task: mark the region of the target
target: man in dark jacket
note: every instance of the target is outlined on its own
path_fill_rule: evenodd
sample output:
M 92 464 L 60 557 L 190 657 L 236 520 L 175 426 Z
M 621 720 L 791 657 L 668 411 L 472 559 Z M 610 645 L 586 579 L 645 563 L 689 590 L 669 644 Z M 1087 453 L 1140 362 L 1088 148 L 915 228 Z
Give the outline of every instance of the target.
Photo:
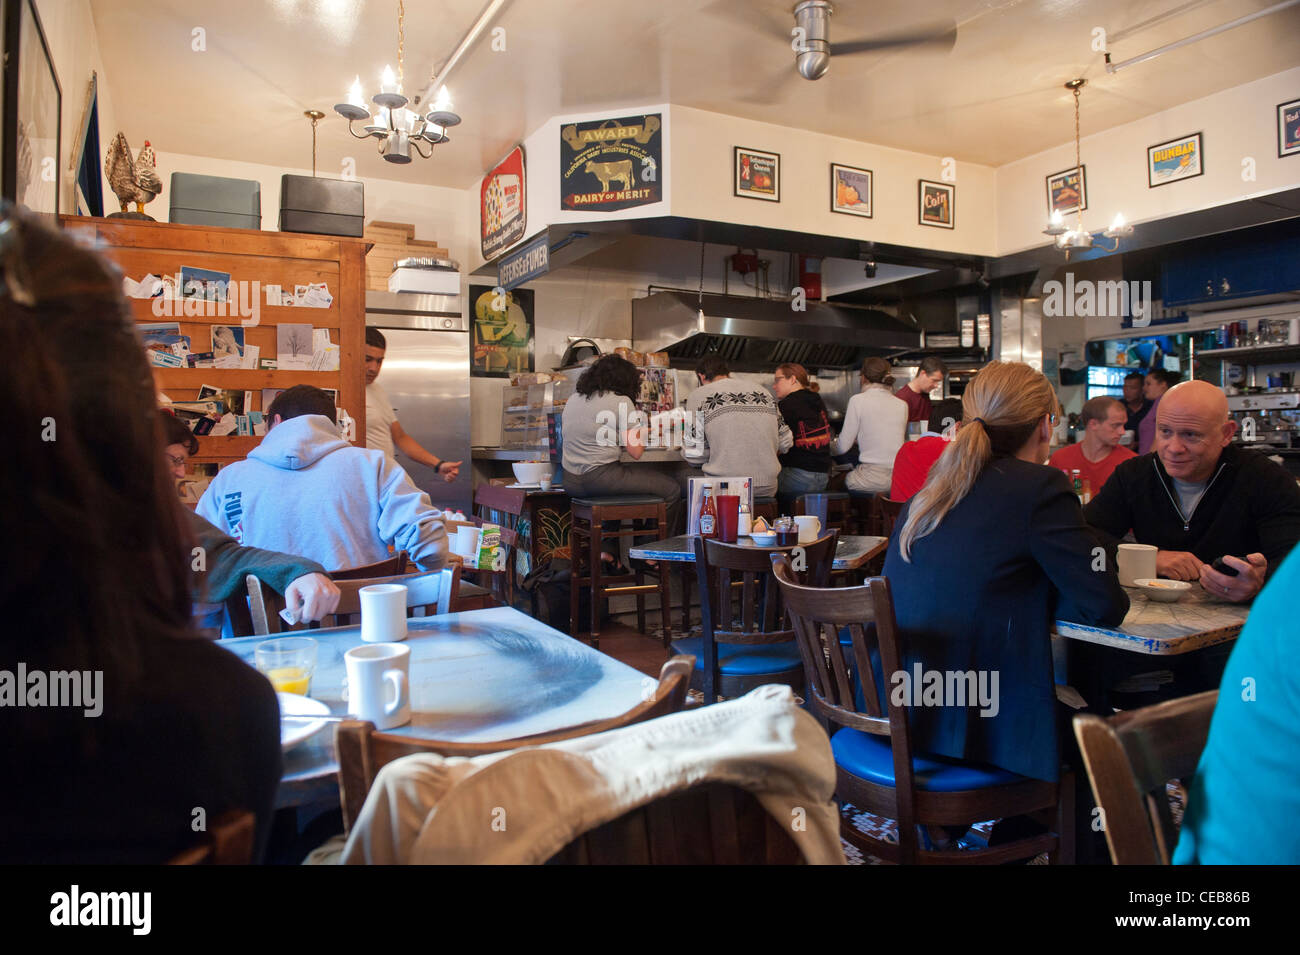
M 1117 540 L 1132 529 L 1136 542 L 1158 546 L 1157 571 L 1160 577 L 1200 581 L 1205 590 L 1222 599 L 1237 602 L 1250 601 L 1300 538 L 1300 487 L 1285 469 L 1269 460 L 1263 453 L 1231 444 L 1237 425 L 1229 419 L 1224 392 L 1206 381 L 1189 381 L 1169 389 L 1152 413 L 1157 415 L 1154 451 L 1122 463 L 1084 511 L 1091 526 Z M 1215 570 L 1211 565 L 1218 557 L 1238 573 L 1233 577 Z

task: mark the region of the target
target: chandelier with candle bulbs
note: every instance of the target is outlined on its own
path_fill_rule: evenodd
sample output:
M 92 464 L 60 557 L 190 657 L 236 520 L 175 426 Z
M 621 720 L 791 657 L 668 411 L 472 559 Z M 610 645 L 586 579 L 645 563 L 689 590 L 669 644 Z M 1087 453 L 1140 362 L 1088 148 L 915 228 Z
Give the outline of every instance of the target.
M 412 148 L 423 158 L 432 158 L 432 147 L 450 141 L 447 129 L 460 123 L 462 119 L 451 108 L 450 95 L 445 85 L 440 88 L 432 108 L 427 114 L 421 115 L 421 110 L 408 108 L 408 99 L 403 92 L 404 70 L 404 1 L 398 0 L 398 69 L 395 76 L 391 67 L 386 65 L 381 77 L 380 91 L 371 97 L 371 102 L 379 109 L 373 114 L 366 103 L 358 74 L 350 90 L 347 102 L 335 105 L 336 112 L 349 120 L 349 131 L 357 139 L 374 137 L 379 140 L 379 152 L 386 161 L 401 164 L 410 163 Z M 364 134 L 359 134 L 354 127 L 356 121 L 364 121 Z M 423 144 L 428 146 L 428 152 L 421 148 Z
M 1076 221 L 1073 228 L 1068 226 L 1060 210 L 1054 210 L 1044 234 L 1055 237 L 1056 248 L 1064 250 L 1067 260 L 1072 249 L 1088 250 L 1094 246 L 1094 239 L 1091 233 L 1084 228 L 1082 221 L 1083 201 L 1081 196 L 1076 208 Z M 1111 247 L 1100 246 L 1104 251 L 1113 252 L 1118 250 L 1119 238 L 1133 234 L 1133 227 L 1127 224 L 1122 214 L 1117 214 L 1109 227 L 1101 234 L 1112 241 Z M 1079 107 L 1080 91 L 1087 81 L 1081 78 L 1071 80 L 1063 85 L 1074 95 L 1076 164 L 1081 176 Z

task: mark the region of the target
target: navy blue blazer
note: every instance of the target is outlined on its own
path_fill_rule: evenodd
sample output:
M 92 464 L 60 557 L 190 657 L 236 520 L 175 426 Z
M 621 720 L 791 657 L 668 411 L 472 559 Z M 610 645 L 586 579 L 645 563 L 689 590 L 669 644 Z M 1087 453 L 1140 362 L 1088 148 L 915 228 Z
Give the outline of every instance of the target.
M 891 538 L 884 569 L 893 593 L 905 671 L 969 671 L 999 674 L 997 708 L 914 705 L 909 712 L 915 750 L 992 764 L 1023 775 L 1045 780 L 1057 780 L 1060 764 L 1050 631 L 1057 617 L 1093 625 L 1112 626 L 1122 622 L 1130 602 L 1118 582 L 1113 554 L 1095 549 L 1105 546 L 1083 519 L 1081 506 L 1061 470 L 1008 457 L 993 458 L 967 495 L 930 534 L 912 543 L 910 564 L 901 558 L 897 540 L 911 507 L 903 509 Z

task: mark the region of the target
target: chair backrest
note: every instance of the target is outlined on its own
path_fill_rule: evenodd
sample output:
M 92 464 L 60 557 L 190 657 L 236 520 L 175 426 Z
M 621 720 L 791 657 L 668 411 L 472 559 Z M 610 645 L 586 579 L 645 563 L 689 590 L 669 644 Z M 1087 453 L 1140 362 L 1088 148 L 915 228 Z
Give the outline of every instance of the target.
M 878 536 L 892 537 L 893 530 L 902 509 L 906 502 L 893 500 L 883 495 L 877 495 L 875 499 L 876 516 Z
M 903 673 L 901 647 L 889 583 L 885 577 L 872 577 L 859 587 L 821 588 L 799 584 L 786 553 L 771 554 L 774 575 L 783 594 L 805 671 L 807 695 L 818 715 L 831 723 L 890 738 L 895 772 L 899 832 L 910 831 L 915 818 L 911 740 L 906 707 L 896 702 L 889 683 L 891 674 Z M 879 686 L 871 663 L 873 651 L 879 656 L 885 686 Z M 863 708 L 858 708 L 854 690 L 854 675 L 861 684 Z M 849 635 L 851 656 L 846 656 L 841 640 L 842 631 Z
M 1106 840 L 1115 864 L 1167 865 L 1178 838 L 1172 819 L 1166 789 L 1169 780 L 1193 776 L 1206 740 L 1219 691 L 1210 691 L 1103 718 L 1095 715 L 1076 715 L 1073 723 L 1095 798 L 1104 814 Z
M 439 755 L 471 757 L 549 743 L 615 729 L 678 712 L 684 706 L 695 661 L 693 656 L 678 654 L 664 664 L 654 693 L 629 710 L 615 717 L 581 724 L 546 733 L 493 742 L 467 743 L 422 739 L 377 731 L 372 723 L 364 721 L 343 721 L 336 726 L 335 736 L 343 816 L 346 830 L 350 831 L 379 770 L 389 762 L 409 755 L 434 753 Z
M 779 612 L 779 592 L 772 582 L 772 567 L 768 550 L 745 545 L 723 543 L 713 539 L 693 537 L 697 580 L 701 597 L 701 616 L 706 638 L 735 643 L 768 643 L 789 641 L 793 637 L 789 630 L 777 630 L 783 621 Z M 806 567 L 801 568 L 798 580 L 824 587 L 828 581 L 838 538 L 838 533 L 833 531 L 815 541 L 802 546 Z M 741 591 L 740 631 L 733 630 L 733 593 L 738 587 Z
M 649 803 L 578 837 L 549 860 L 547 865 L 588 864 L 715 865 L 800 864 L 804 857 L 785 827 L 776 822 L 753 794 L 730 785 L 709 782 Z
M 324 617 L 317 626 L 323 627 L 347 625 L 351 616 L 361 612 L 360 590 L 368 586 L 384 584 L 402 584 L 408 588 L 407 599 L 408 617 L 415 608 L 421 608 L 419 615 L 441 615 L 452 611 L 460 580 L 461 564 L 452 561 L 447 567 L 439 571 L 377 577 L 334 580 L 341 593 L 335 613 Z M 259 635 L 306 629 L 309 625 L 301 623 L 290 628 L 278 614 L 285 606 L 284 598 L 252 574 L 245 577 L 255 634 Z
M 412 565 L 407 551 L 401 550 L 391 557 L 371 564 L 356 567 L 332 571 L 327 574 L 333 581 L 359 579 L 400 575 L 406 574 Z
M 252 812 L 241 810 L 230 810 L 213 820 L 203 838 L 192 847 L 177 854 L 168 861 L 168 865 L 247 865 L 251 863 L 255 836 L 255 817 Z

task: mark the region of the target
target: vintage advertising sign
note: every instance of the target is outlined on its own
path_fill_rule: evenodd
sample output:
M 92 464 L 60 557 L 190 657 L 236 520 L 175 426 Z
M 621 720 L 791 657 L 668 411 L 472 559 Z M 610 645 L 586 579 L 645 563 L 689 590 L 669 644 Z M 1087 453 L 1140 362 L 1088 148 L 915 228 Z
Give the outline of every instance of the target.
M 737 146 L 733 148 L 733 196 L 780 202 L 780 154 Z
M 1278 158 L 1300 154 L 1300 98 L 1286 103 L 1279 104 L 1277 108 L 1278 130 Z
M 1048 215 L 1059 211 L 1062 215 L 1087 210 L 1086 189 L 1086 166 L 1077 166 L 1046 177 L 1048 204 Z
M 481 248 L 484 259 L 490 259 L 523 237 L 526 227 L 525 182 L 525 166 L 523 149 L 521 145 L 516 147 L 484 177 L 481 186 Z
M 831 210 L 838 213 L 855 215 L 872 218 L 873 174 L 871 170 L 863 169 L 831 163 Z
M 1198 176 L 1204 174 L 1203 159 L 1202 134 L 1198 132 L 1178 139 L 1148 147 L 1148 167 L 1149 189 Z
M 512 374 L 534 371 L 534 294 L 532 290 L 520 289 L 510 291 L 473 284 L 470 288 L 471 326 L 471 377 L 508 377 Z
M 560 145 L 561 205 L 562 209 L 608 212 L 660 202 L 663 198 L 662 137 L 662 120 L 661 113 L 569 124 L 562 128 Z
M 923 180 L 919 180 L 919 224 L 950 229 L 955 228 L 955 186 L 947 184 Z

